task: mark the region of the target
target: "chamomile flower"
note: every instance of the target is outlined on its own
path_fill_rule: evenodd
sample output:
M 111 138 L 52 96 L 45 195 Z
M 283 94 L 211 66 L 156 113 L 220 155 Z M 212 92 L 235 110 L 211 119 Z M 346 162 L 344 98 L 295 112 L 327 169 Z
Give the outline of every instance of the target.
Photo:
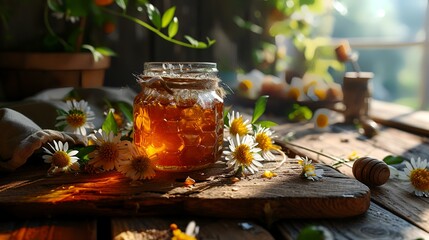
M 108 133 L 101 129 L 99 130 L 89 136 L 96 146 L 95 150 L 89 154 L 89 163 L 95 167 L 101 167 L 105 170 L 112 170 L 118 166 L 119 162 L 128 158 L 128 146 L 129 142 L 125 141 L 121 141 L 121 135 L 116 135 L 112 132 Z
M 239 136 L 243 136 L 251 133 L 252 131 L 252 127 L 250 122 L 248 119 L 244 120 L 242 115 L 241 115 L 237 112 L 231 111 L 233 112 L 228 113 L 227 118 L 228 116 L 228 123 L 229 124 L 225 125 L 225 129 L 229 135 L 230 136 L 234 136 L 238 134 Z
M 239 93 L 240 94 L 250 99 L 256 99 L 259 95 L 261 90 L 264 77 L 264 74 L 258 70 L 252 70 L 252 71 L 246 74 L 238 74 L 237 77 L 238 84 L 237 89 Z
M 51 163 L 51 166 L 48 171 L 48 175 L 55 174 L 61 172 L 67 172 L 73 170 L 77 171 L 79 168 L 78 157 L 75 156 L 78 152 L 77 150 L 73 150 L 69 151 L 69 147 L 68 142 L 62 143 L 64 142 L 53 140 L 53 145 L 49 142 L 50 149 L 43 147 L 44 151 L 48 154 L 42 156 L 42 157 L 46 163 Z
M 130 149 L 131 157 L 127 160 L 121 161 L 117 170 L 126 176 L 134 180 L 138 180 L 151 179 L 156 175 L 154 168 L 154 163 L 153 163 L 156 158 L 156 154 L 149 156 L 147 154 L 144 150 L 134 145 L 130 145 Z
M 182 232 L 175 223 L 171 224 L 170 225 L 170 229 L 172 230 L 173 236 L 171 239 L 174 240 L 194 240 L 198 239 L 195 237 L 198 235 L 199 231 L 199 226 L 195 224 L 197 223 L 194 221 L 190 221 L 187 226 L 185 232 Z
M 318 109 L 317 109 L 314 114 L 312 120 L 314 122 L 314 126 L 316 130 L 324 131 L 328 130 L 329 127 L 332 121 L 332 111 L 328 109 L 322 108 Z
M 57 117 L 56 119 L 58 122 L 54 127 L 60 127 L 65 126 L 64 129 L 65 132 L 70 132 L 86 136 L 86 129 L 93 129 L 94 125 L 91 121 L 95 119 L 94 112 L 90 108 L 87 102 L 83 100 L 77 101 L 73 99 L 66 102 L 65 114 Z
M 308 88 L 307 94 L 310 99 L 314 101 L 321 101 L 326 100 L 328 91 L 328 87 L 324 82 L 320 83 L 320 82 L 318 83 L 313 85 Z
M 229 150 L 225 150 L 223 153 L 225 154 L 225 158 L 227 161 L 227 165 L 231 167 L 232 165 L 235 171 L 242 169 L 245 173 L 249 172 L 253 174 L 258 171 L 258 167 L 264 166 L 259 162 L 264 160 L 259 153 L 262 149 L 255 147 L 258 145 L 254 141 L 253 137 L 249 135 L 245 135 L 244 137 L 240 137 L 238 134 L 229 138 Z
M 304 91 L 304 85 L 302 79 L 295 77 L 293 79 L 292 77 L 291 83 L 286 89 L 286 97 L 289 99 L 296 101 L 301 101 L 306 100 L 306 97 Z
M 321 179 L 323 176 L 324 170 L 322 169 L 316 169 L 314 165 L 312 164 L 312 160 L 309 160 L 308 157 L 300 157 L 302 158 L 298 160 L 298 163 L 302 166 L 302 170 L 301 175 L 302 176 L 308 179 L 313 181 L 317 181 Z
M 411 188 L 415 195 L 420 197 L 424 196 L 425 197 L 429 197 L 429 168 L 428 170 L 429 165 L 427 160 L 422 160 L 418 157 L 416 161 L 413 157 L 410 162 L 405 162 L 405 166 L 404 170 L 399 172 L 398 178 L 405 181 L 405 183 L 410 190 Z
M 255 136 L 255 140 L 258 145 L 256 146 L 261 149 L 261 153 L 262 157 L 266 160 L 273 160 L 276 158 L 275 157 L 271 151 L 274 150 L 278 152 L 280 152 L 280 146 L 278 146 L 274 144 L 272 139 L 273 135 L 273 131 L 267 128 L 265 128 L 257 124 L 256 128 L 254 136 Z

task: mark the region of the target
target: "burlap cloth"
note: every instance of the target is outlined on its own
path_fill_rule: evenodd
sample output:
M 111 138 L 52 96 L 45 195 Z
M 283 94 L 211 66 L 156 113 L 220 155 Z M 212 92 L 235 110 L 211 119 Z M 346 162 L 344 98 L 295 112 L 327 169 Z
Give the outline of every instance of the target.
M 44 91 L 32 97 L 19 102 L 1 104 L 0 113 L 0 170 L 12 171 L 26 163 L 27 159 L 31 156 L 49 141 L 56 140 L 67 142 L 72 146 L 78 144 L 82 145 L 86 144 L 87 140 L 85 136 L 62 132 L 54 130 L 56 121 L 57 109 L 62 108 L 65 104 L 63 100 L 70 92 L 73 88 L 61 88 Z M 136 94 L 134 91 L 128 88 L 109 88 L 108 87 L 93 89 L 75 89 L 76 93 L 83 99 L 88 102 L 96 117 L 94 124 L 96 129 L 100 128 L 104 120 L 103 113 L 106 109 L 106 99 L 111 102 L 118 101 L 123 101 L 132 104 L 134 98 Z

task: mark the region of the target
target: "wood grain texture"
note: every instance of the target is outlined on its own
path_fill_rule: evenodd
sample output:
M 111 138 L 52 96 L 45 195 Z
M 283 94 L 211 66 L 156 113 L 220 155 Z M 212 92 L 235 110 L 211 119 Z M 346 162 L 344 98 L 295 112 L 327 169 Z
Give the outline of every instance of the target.
M 97 240 L 97 225 L 95 220 L 81 219 L 70 220 L 39 219 L 41 220 L 31 219 L 33 220 L 19 221 L 0 221 L 0 240 L 44 239 L 45 240 L 55 240 L 59 239 L 66 240 L 73 240 L 78 239 L 93 240 Z
M 331 130 L 322 133 L 314 131 L 311 124 L 291 125 L 285 124 L 277 127 L 277 135 L 284 136 L 289 133 L 295 132 L 295 139 L 290 142 L 339 158 L 346 159 L 354 150 L 360 157 L 369 156 L 380 160 L 389 155 L 399 155 L 407 158 L 418 157 L 429 159 L 429 145 L 424 138 L 392 128 L 382 127 L 378 135 L 370 139 L 361 136 L 356 129 L 351 126 L 340 124 L 333 125 Z M 372 200 L 398 215 L 410 221 L 414 224 L 429 232 L 429 199 L 416 197 L 398 180 L 391 179 L 385 184 L 378 187 L 371 187 L 371 196 Z M 335 164 L 336 161 L 298 147 L 292 147 L 288 147 L 299 154 L 308 156 L 311 158 L 329 165 Z M 349 177 L 353 177 L 352 170 L 353 161 L 349 161 L 339 166 L 337 169 Z M 278 143 L 280 144 L 284 143 L 284 139 Z
M 314 182 L 300 177 L 297 164 L 288 163 L 275 170 L 278 176 L 268 179 L 260 177 L 262 173 L 243 178 L 238 182 L 232 183 L 229 171 L 226 171 L 224 163 L 218 163 L 204 172 L 195 172 L 186 174 L 161 174 L 154 179 L 146 182 L 133 182 L 116 172 L 108 172 L 99 174 L 63 175 L 52 177 L 45 177 L 46 169 L 40 169 L 37 175 L 32 168 L 31 174 L 18 173 L 8 177 L 2 177 L 0 181 L 0 206 L 6 213 L 19 217 L 21 213 L 38 216 L 50 214 L 59 215 L 139 216 L 185 214 L 231 218 L 241 218 L 256 219 L 269 222 L 284 218 L 335 218 L 359 215 L 365 212 L 369 206 L 370 197 L 369 188 L 354 179 L 347 177 L 333 169 L 324 165 L 320 165 L 325 171 L 323 180 Z M 193 187 L 184 186 L 184 180 L 188 175 L 197 181 Z M 264 166 L 270 169 L 279 163 L 268 163 Z
M 369 210 L 364 215 L 340 220 L 287 220 L 278 222 L 275 226 L 276 230 L 281 237 L 278 239 L 296 239 L 302 229 L 310 225 L 317 226 L 322 226 L 328 229 L 336 240 L 361 239 L 387 239 L 391 240 L 412 239 L 429 239 L 429 232 L 424 231 L 404 220 L 387 211 L 376 204 L 372 203 Z
M 405 106 L 401 106 L 396 104 L 374 100 L 372 100 L 369 114 L 371 118 L 380 123 L 387 126 L 393 127 L 417 134 L 425 136 L 429 136 L 429 124 L 428 126 L 429 112 L 427 111 L 417 111 Z
M 194 220 L 199 228 L 198 239 L 217 239 L 221 240 L 236 239 L 259 240 L 274 240 L 274 238 L 268 230 L 254 222 L 246 220 L 246 221 L 226 219 L 213 219 L 203 218 L 193 219 L 171 218 L 158 218 L 150 217 L 148 218 L 116 218 L 112 219 L 112 238 L 115 240 L 153 239 L 163 240 L 164 239 L 171 239 L 171 235 L 170 224 L 174 223 L 184 232 L 189 221 Z M 242 227 L 244 223 L 247 228 Z

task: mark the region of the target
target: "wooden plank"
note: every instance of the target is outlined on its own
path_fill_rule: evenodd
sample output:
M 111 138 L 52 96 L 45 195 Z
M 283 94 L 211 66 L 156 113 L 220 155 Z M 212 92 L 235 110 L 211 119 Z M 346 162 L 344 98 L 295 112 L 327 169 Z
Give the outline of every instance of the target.
M 371 102 L 369 114 L 372 119 L 377 122 L 384 125 L 400 129 L 409 132 L 425 136 L 429 136 L 429 126 L 428 122 L 429 116 L 429 111 L 417 111 L 405 106 L 403 106 L 391 103 L 373 100 Z
M 408 158 L 415 157 L 420 157 L 429 159 L 429 146 L 424 138 L 391 128 L 383 127 L 378 135 L 371 139 L 366 139 L 359 134 L 356 129 L 350 126 L 339 124 L 333 126 L 331 130 L 323 133 L 317 132 L 313 129 L 311 124 L 284 124 L 277 128 L 277 135 L 284 136 L 289 133 L 295 132 L 295 139 L 291 142 L 326 154 L 340 158 L 345 158 L 355 150 L 360 156 L 371 156 L 377 159 L 382 159 L 388 155 L 400 155 Z M 428 208 L 429 198 L 419 198 L 408 192 L 404 185 L 398 180 L 390 179 L 387 183 L 379 187 L 371 187 L 371 196 L 372 200 L 423 229 L 429 232 L 429 211 L 421 211 Z M 318 154 L 296 147 L 289 147 L 301 155 L 306 155 L 315 160 L 331 165 L 337 162 Z M 349 177 L 353 177 L 352 170 L 353 162 L 346 162 L 337 169 Z
M 285 164 L 275 171 L 279 175 L 270 179 L 262 178 L 260 173 L 242 179 L 238 182 L 232 183 L 229 170 L 225 168 L 225 163 L 218 163 L 205 171 L 182 174 L 161 174 L 154 179 L 137 185 L 117 172 L 108 172 L 99 174 L 63 175 L 55 177 L 46 177 L 46 169 L 39 169 L 38 178 L 33 166 L 29 174 L 16 172 L 10 176 L 0 178 L 0 206 L 6 214 L 10 214 L 17 217 L 21 214 L 40 216 L 48 214 L 59 215 L 65 214 L 115 216 L 128 216 L 186 214 L 232 218 L 242 218 L 257 219 L 269 222 L 282 218 L 308 217 L 313 218 L 334 218 L 352 216 L 361 214 L 368 209 L 370 198 L 369 190 L 366 186 L 355 180 L 347 177 L 328 167 L 321 165 L 325 172 L 324 181 L 314 182 L 300 178 L 297 164 Z M 184 180 L 188 175 L 198 182 L 192 187 L 184 186 Z M 270 169 L 278 165 L 278 162 L 264 165 Z
M 97 240 L 97 225 L 95 220 L 85 219 L 74 219 L 70 220 L 60 219 L 42 219 L 38 220 L 34 219 L 33 220 L 13 221 L 8 220 L 0 221 L 0 240 L 21 239 L 36 239 L 55 240 L 57 239 L 68 240 L 80 239 Z
M 345 219 L 337 220 L 287 220 L 278 222 L 274 227 L 276 232 L 280 235 L 279 239 L 296 239 L 302 229 L 308 226 L 323 226 L 332 233 L 334 239 L 338 240 L 359 239 L 429 239 L 429 232 L 424 231 L 404 220 L 398 217 L 374 203 L 371 203 L 370 208 L 364 215 Z
M 174 218 L 170 217 L 166 218 L 160 218 L 151 217 L 147 218 L 116 218 L 112 219 L 112 238 L 116 240 L 152 239 L 171 239 L 172 235 L 169 225 L 175 223 L 182 232 L 184 232 L 188 223 L 193 219 L 199 228 L 198 239 L 239 239 L 258 240 L 262 239 L 267 240 L 273 240 L 274 238 L 267 229 L 254 222 L 250 221 L 223 219 L 214 219 L 204 218 L 190 219 Z

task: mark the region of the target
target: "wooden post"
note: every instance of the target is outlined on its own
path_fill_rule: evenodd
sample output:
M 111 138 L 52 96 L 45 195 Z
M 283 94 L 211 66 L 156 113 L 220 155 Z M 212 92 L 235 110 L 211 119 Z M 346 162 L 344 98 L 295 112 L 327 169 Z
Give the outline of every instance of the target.
M 344 114 L 345 122 L 348 123 L 352 123 L 356 120 L 359 120 L 363 117 L 368 116 L 368 111 L 369 99 L 371 94 L 369 89 L 368 84 L 369 79 L 373 78 L 373 72 L 347 72 L 344 77 L 342 88 L 344 97 L 343 98 L 343 102 L 345 106 Z

